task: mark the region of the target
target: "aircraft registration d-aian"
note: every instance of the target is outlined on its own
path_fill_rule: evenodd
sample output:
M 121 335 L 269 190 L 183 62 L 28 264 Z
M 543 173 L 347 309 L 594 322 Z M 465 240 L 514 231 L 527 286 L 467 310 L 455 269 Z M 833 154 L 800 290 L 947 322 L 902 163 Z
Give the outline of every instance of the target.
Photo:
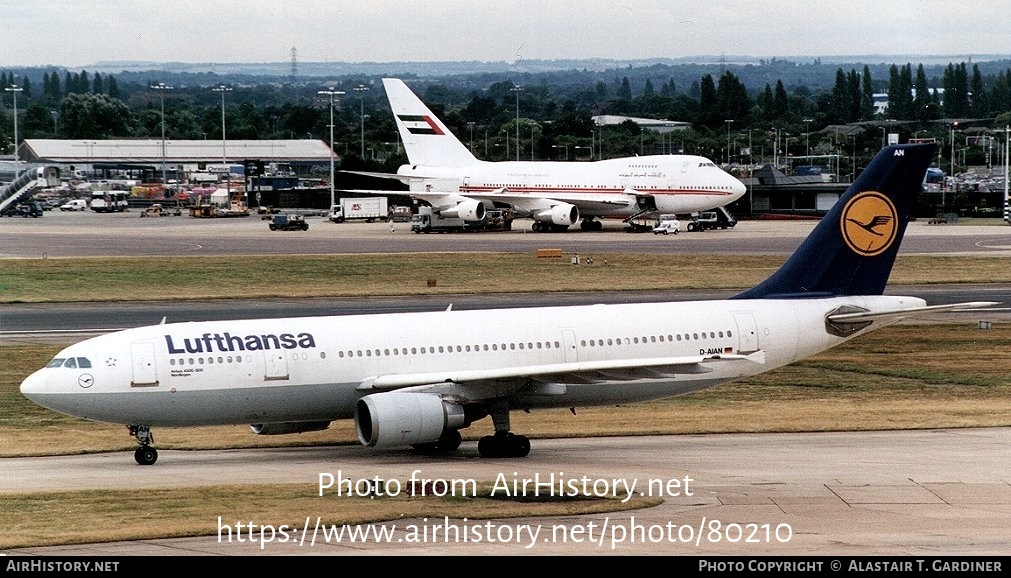
M 527 161 L 480 161 L 401 80 L 387 78 L 383 83 L 410 163 L 399 168 L 397 174 L 363 173 L 368 175 L 400 179 L 411 186 L 411 195 L 427 201 L 443 217 L 479 221 L 488 207 L 510 207 L 518 216 L 533 218 L 535 231 L 561 231 L 578 222 L 583 230 L 598 230 L 603 227 L 598 218 L 633 218 L 640 215 L 684 214 L 722 207 L 742 197 L 746 191 L 744 184 L 705 157 L 690 155 L 656 155 L 619 158 L 587 162 Z
M 21 392 L 39 405 L 86 419 L 127 425 L 138 441 L 136 462 L 151 465 L 158 458 L 149 428 L 249 423 L 257 434 L 283 434 L 326 429 L 333 420 L 354 419 L 361 443 L 378 448 L 414 447 L 429 451 L 455 451 L 461 444 L 460 430 L 489 415 L 495 432 L 480 439 L 477 450 L 483 457 L 520 457 L 531 451 L 528 438 L 510 431 L 510 411 L 618 404 L 675 396 L 777 368 L 822 351 L 877 328 L 920 313 L 986 306 L 989 302 L 929 306 L 920 298 L 882 295 L 934 145 L 897 145 L 884 148 L 782 267 L 762 283 L 727 300 L 456 311 L 178 323 L 133 328 L 89 339 L 63 349 L 48 365 L 23 380 Z

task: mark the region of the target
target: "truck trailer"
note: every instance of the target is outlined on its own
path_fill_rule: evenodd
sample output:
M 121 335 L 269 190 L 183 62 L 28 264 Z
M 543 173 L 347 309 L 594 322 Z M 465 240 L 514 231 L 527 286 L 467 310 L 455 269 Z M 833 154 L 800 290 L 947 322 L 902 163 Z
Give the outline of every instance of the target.
M 367 197 L 363 198 L 340 198 L 337 204 L 332 205 L 328 219 L 333 222 L 340 223 L 349 220 L 364 220 L 371 223 L 377 220 L 384 220 L 388 218 L 388 199 L 384 197 Z

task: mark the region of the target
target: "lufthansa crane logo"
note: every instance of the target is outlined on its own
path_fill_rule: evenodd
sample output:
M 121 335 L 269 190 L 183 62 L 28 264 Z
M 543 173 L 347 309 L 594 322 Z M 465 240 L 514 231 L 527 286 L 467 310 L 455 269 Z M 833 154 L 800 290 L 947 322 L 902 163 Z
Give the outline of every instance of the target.
M 848 247 L 859 255 L 870 257 L 876 256 L 887 250 L 896 239 L 898 227 L 898 214 L 893 204 L 884 194 L 874 191 L 867 191 L 855 195 L 846 205 L 843 210 L 840 224 L 843 237 Z

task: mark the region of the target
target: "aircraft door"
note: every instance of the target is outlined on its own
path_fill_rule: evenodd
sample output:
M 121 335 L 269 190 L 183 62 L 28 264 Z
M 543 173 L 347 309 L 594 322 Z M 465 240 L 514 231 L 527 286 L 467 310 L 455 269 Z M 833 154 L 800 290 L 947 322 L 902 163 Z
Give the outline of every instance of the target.
M 753 313 L 735 313 L 734 317 L 738 330 L 738 351 L 741 353 L 750 353 L 759 350 L 759 339 L 757 325 Z
M 157 386 L 159 383 L 157 376 L 155 357 L 155 348 L 153 343 L 133 343 L 131 346 L 132 370 L 132 377 L 131 386 Z
M 265 380 L 269 381 L 276 380 L 285 380 L 289 379 L 287 363 L 284 350 L 264 350 L 265 360 Z

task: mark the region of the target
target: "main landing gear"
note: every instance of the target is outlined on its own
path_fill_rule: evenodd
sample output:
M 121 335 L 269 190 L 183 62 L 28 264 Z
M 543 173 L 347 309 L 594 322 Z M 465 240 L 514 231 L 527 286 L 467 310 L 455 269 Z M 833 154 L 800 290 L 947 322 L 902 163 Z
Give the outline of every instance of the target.
M 156 449 L 150 445 L 154 443 L 153 435 L 149 426 L 140 425 L 138 426 L 129 426 L 130 435 L 134 436 L 140 445 L 136 450 L 134 455 L 136 462 L 140 465 L 152 465 L 157 461 L 158 453 Z
M 430 454 L 436 454 L 452 452 L 458 449 L 462 442 L 462 437 L 459 430 L 453 429 L 444 431 L 438 440 L 434 442 L 413 445 L 412 447 L 419 452 Z
M 482 437 L 479 441 L 478 448 L 481 457 L 488 458 L 513 458 L 524 457 L 529 454 L 531 447 L 530 441 L 527 437 L 509 432 L 509 409 L 507 403 L 503 402 L 494 405 L 489 412 L 494 423 L 495 431 L 494 435 Z
M 488 458 L 505 458 L 524 457 L 529 454 L 531 447 L 529 438 L 506 431 L 504 432 L 497 432 L 493 435 L 483 437 L 479 440 L 478 449 L 481 457 Z

